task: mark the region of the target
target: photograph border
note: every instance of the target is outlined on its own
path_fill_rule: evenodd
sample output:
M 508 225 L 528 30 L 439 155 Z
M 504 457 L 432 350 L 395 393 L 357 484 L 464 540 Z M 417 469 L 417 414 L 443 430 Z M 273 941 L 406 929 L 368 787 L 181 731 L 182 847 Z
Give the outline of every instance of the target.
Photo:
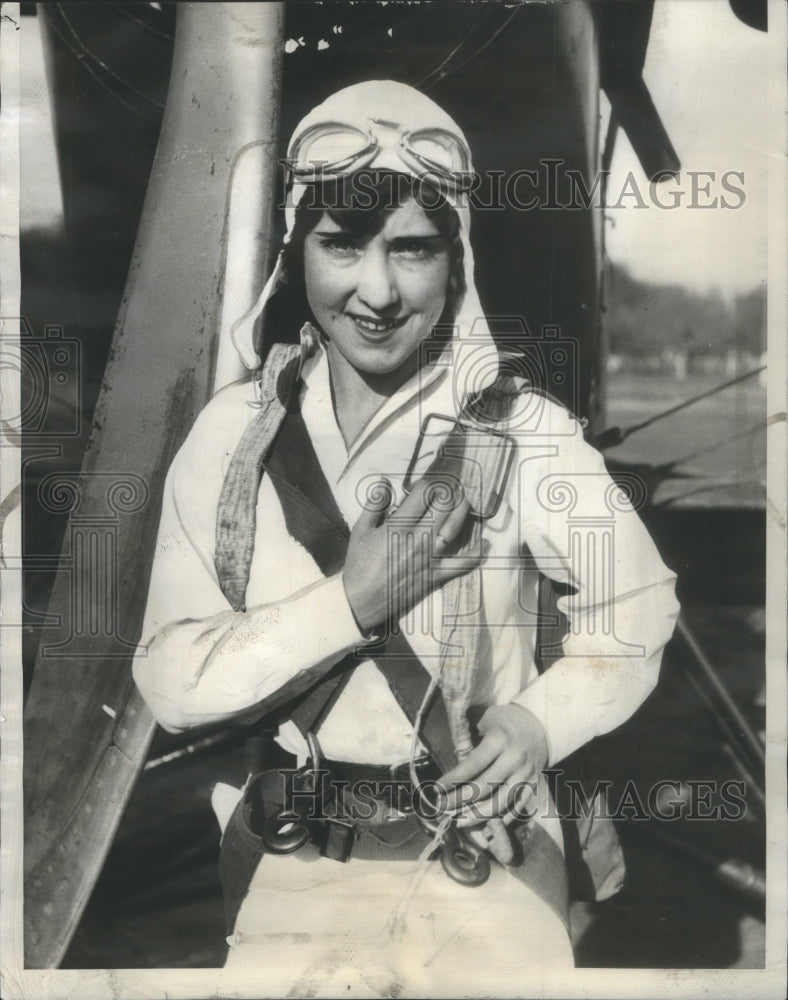
M 766 959 L 764 970 L 615 969 L 581 968 L 566 972 L 541 971 L 519 985 L 519 993 L 543 997 L 694 997 L 704 993 L 722 997 L 783 998 L 785 989 L 788 920 L 786 882 L 788 875 L 785 750 L 788 733 L 788 685 L 786 681 L 786 610 L 788 606 L 786 529 L 788 369 L 786 354 L 788 319 L 788 242 L 785 156 L 788 149 L 784 48 L 788 33 L 788 6 L 780 0 L 769 0 L 770 57 L 765 94 L 770 106 L 768 204 L 768 296 L 767 465 L 766 742 L 767 854 Z M 23 818 L 22 801 L 22 628 L 0 628 L 0 732 L 2 755 L 0 762 L 1 835 L 0 862 L 0 995 L 9 998 L 78 998 L 102 1000 L 107 997 L 260 997 L 265 987 L 265 977 L 216 969 L 149 969 L 31 970 L 23 968 L 22 873 Z M 20 276 L 18 233 L 20 188 L 19 128 L 20 122 L 19 3 L 5 2 L 0 5 L 0 260 L 0 331 L 4 338 L 19 338 Z M 20 451 L 7 437 L 0 452 L 0 499 L 3 563 L 0 572 L 0 620 L 21 621 L 22 594 L 21 481 Z M 21 413 L 19 372 L 0 369 L 1 405 L 5 413 Z

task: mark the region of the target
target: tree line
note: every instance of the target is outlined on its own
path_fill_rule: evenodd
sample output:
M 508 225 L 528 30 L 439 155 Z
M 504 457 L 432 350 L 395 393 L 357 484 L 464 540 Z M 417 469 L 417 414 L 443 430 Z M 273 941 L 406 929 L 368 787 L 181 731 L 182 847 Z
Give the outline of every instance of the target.
M 678 284 L 658 284 L 634 278 L 625 267 L 608 261 L 606 266 L 604 323 L 611 353 L 641 356 L 660 354 L 667 350 L 684 352 L 689 357 L 698 354 L 725 355 L 732 351 L 760 356 L 766 350 L 766 288 L 764 284 L 726 300 L 719 289 L 706 292 L 695 291 Z

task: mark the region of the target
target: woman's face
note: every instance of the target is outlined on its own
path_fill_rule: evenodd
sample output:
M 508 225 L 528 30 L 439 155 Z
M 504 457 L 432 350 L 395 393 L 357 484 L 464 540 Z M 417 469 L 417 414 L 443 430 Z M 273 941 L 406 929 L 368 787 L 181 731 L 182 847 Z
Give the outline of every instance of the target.
M 416 359 L 419 344 L 427 338 L 444 310 L 449 276 L 449 252 L 446 238 L 442 236 L 425 211 L 412 199 L 387 216 L 382 228 L 375 235 L 359 237 L 344 231 L 326 212 L 304 241 L 304 270 L 307 299 L 317 322 L 329 341 L 329 357 L 335 362 L 350 364 L 358 371 L 373 376 L 394 376 L 411 359 Z

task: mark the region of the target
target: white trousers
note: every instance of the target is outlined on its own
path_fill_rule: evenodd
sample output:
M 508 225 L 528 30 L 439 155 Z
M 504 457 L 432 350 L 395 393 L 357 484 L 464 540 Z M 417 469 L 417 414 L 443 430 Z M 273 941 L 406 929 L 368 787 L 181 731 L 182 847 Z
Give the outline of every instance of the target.
M 286 997 L 524 997 L 529 991 L 525 981 L 541 969 L 570 968 L 574 965 L 569 937 L 561 920 L 541 898 L 494 862 L 489 882 L 477 888 L 462 887 L 447 876 L 438 862 L 351 859 L 347 864 L 322 858 L 311 844 L 292 856 L 264 856 L 239 913 L 226 965 L 228 969 L 254 970 L 254 985 L 262 995 Z

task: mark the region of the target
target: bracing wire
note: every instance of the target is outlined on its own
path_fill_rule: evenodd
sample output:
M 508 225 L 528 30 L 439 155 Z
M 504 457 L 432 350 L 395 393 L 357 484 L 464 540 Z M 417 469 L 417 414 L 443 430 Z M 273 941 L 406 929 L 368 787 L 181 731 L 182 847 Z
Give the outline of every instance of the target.
M 140 90 L 117 73 L 88 47 L 74 28 L 65 11 L 62 4 L 58 4 L 57 7 L 61 17 L 73 39 L 80 48 L 84 56 L 78 56 L 84 64 L 86 56 L 94 61 L 103 71 L 137 96 L 159 108 L 165 108 L 163 103 Z
M 750 484 L 743 483 L 739 480 L 731 479 L 717 480 L 706 483 L 674 496 L 667 497 L 652 504 L 653 508 L 663 508 L 675 503 L 696 495 L 709 492 L 726 487 L 739 488 Z M 765 467 L 766 463 L 764 459 L 747 471 L 754 473 Z
M 633 434 L 704 399 L 716 394 L 734 385 L 757 375 L 766 370 L 766 364 L 744 373 L 701 393 L 657 413 L 641 423 L 623 429 L 616 426 L 611 427 L 591 437 L 591 443 L 600 450 L 617 446 Z
M 89 75 L 120 104 L 137 117 L 145 117 L 137 109 L 122 98 L 93 68 L 85 59 L 83 54 L 72 44 L 68 38 L 55 22 L 53 17 L 47 7 L 43 6 L 49 25 L 63 43 L 81 64 Z
M 712 444 L 685 455 L 668 463 L 661 464 L 658 469 L 672 469 L 676 466 L 706 455 L 722 448 L 733 442 L 750 436 L 762 429 L 766 428 L 769 422 L 769 418 L 764 418 L 746 429 L 735 434 L 730 435 L 717 441 Z
M 424 90 L 429 90 L 451 73 L 461 69 L 484 52 L 498 37 L 505 29 L 521 8 L 518 4 L 489 38 L 478 48 L 459 63 L 446 66 L 446 64 L 464 44 L 477 25 L 473 26 L 471 30 L 438 67 L 415 85 Z
M 500 26 L 484 44 L 460 63 L 450 69 L 456 71 L 461 69 L 484 52 L 499 36 L 508 26 L 512 19 L 520 12 L 521 8 L 518 4 L 512 11 Z
M 477 28 L 481 22 L 482 16 L 476 21 L 475 21 L 467 32 L 457 44 L 439 64 L 423 77 L 412 85 L 418 88 L 427 89 L 431 84 L 427 82 L 442 70 L 465 44 Z
M 146 31 L 156 35 L 170 42 L 174 40 L 174 35 L 168 33 L 160 30 L 153 25 L 138 17 L 133 13 L 124 5 L 118 5 L 115 9 L 124 16 L 137 24 Z

